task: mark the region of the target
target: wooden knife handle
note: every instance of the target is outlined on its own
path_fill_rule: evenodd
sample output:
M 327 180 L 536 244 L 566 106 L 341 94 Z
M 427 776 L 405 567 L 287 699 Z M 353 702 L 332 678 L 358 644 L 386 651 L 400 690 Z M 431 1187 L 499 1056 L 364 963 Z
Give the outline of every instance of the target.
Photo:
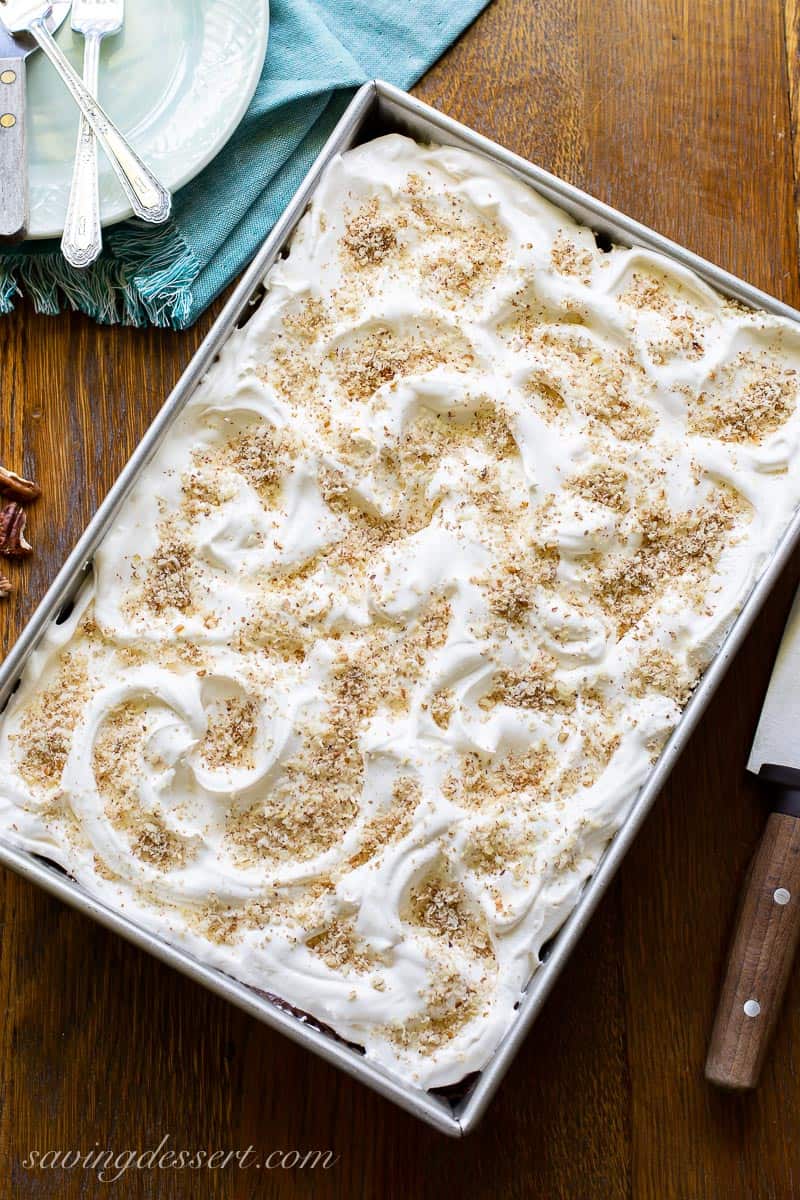
M 772 812 L 752 863 L 741 903 L 705 1067 L 706 1078 L 718 1086 L 736 1091 L 755 1088 L 782 1000 L 800 933 L 800 817 L 781 812 Z

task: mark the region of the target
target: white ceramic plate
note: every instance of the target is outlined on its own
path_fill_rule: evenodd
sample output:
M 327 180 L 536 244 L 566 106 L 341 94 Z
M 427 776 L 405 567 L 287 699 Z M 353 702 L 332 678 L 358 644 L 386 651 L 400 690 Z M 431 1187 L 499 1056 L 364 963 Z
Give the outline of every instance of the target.
M 219 151 L 237 127 L 255 91 L 266 52 L 269 20 L 268 0 L 127 0 L 125 26 L 121 34 L 104 40 L 101 58 L 100 101 L 160 180 L 173 192 L 197 175 Z M 28 59 L 28 117 L 31 238 L 61 237 L 68 198 L 78 121 L 75 107 L 50 63 L 39 50 Z M 102 224 L 106 226 L 131 216 L 131 209 L 111 169 L 100 152 L 100 191 Z M 70 30 L 68 17 L 56 39 L 78 71 L 82 68 L 83 39 Z

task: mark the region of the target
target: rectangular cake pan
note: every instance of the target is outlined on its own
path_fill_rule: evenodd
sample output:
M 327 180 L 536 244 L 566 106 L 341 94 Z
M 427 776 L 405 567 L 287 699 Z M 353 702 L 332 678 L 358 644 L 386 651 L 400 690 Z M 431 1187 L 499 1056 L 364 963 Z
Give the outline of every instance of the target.
M 399 131 L 418 139 L 470 149 L 502 165 L 578 220 L 620 244 L 645 246 L 690 268 L 719 291 L 750 305 L 800 323 L 800 313 L 393 87 L 378 81 L 365 84 L 353 99 L 301 187 L 256 256 L 173 391 L 63 567 L 0 670 L 0 712 L 7 704 L 28 658 L 51 622 L 70 605 L 91 566 L 92 555 L 137 479 L 232 331 L 246 320 L 263 295 L 263 278 L 284 248 L 330 160 L 349 147 L 385 132 Z M 93 898 L 58 867 L 36 856 L 0 842 L 0 862 L 107 926 L 332 1063 L 444 1133 L 458 1137 L 474 1129 L 551 990 L 567 958 L 587 924 L 703 712 L 800 537 L 800 515 L 798 511 L 701 682 L 619 832 L 610 843 L 575 908 L 548 947 L 549 953 L 527 987 L 515 1022 L 485 1069 L 464 1090 L 450 1089 L 444 1094 L 427 1093 L 393 1078 L 367 1062 L 358 1050 L 273 1003 L 270 999 L 152 934 Z

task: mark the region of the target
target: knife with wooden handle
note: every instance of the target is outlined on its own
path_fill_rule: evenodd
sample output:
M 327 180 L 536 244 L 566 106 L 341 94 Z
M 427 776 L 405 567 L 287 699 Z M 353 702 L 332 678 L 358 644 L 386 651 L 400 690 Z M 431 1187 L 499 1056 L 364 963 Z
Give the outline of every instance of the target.
M 709 1047 L 705 1070 L 707 1080 L 719 1086 L 741 1092 L 756 1086 L 783 998 L 800 935 L 800 595 L 798 591 L 774 667 L 747 768 L 757 775 L 770 799 L 772 811 L 746 880 Z

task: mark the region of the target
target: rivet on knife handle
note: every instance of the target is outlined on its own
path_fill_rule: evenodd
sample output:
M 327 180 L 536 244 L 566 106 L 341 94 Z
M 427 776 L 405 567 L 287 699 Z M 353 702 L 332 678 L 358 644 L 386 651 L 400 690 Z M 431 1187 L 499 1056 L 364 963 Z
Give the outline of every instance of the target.
M 161 223 L 169 217 L 171 206 L 171 196 L 145 165 L 96 100 L 92 97 L 55 42 L 41 19 L 30 25 L 31 32 L 56 69 L 94 131 L 124 189 L 137 216 L 150 223 Z
M 81 115 L 79 127 L 72 181 L 61 247 L 64 257 L 73 266 L 83 268 L 95 261 L 102 249 L 96 136 L 85 116 Z M 85 38 L 84 61 L 84 84 L 94 97 L 97 93 L 99 66 L 100 37 L 89 35 Z
M 705 1067 L 706 1078 L 717 1086 L 738 1091 L 755 1088 L 780 1008 L 800 934 L 800 818 L 778 810 L 771 814 L 752 864 L 739 911 Z
M 28 202 L 25 107 L 26 69 L 24 56 L 0 60 L 0 238 L 18 241 L 25 236 L 28 220 Z

